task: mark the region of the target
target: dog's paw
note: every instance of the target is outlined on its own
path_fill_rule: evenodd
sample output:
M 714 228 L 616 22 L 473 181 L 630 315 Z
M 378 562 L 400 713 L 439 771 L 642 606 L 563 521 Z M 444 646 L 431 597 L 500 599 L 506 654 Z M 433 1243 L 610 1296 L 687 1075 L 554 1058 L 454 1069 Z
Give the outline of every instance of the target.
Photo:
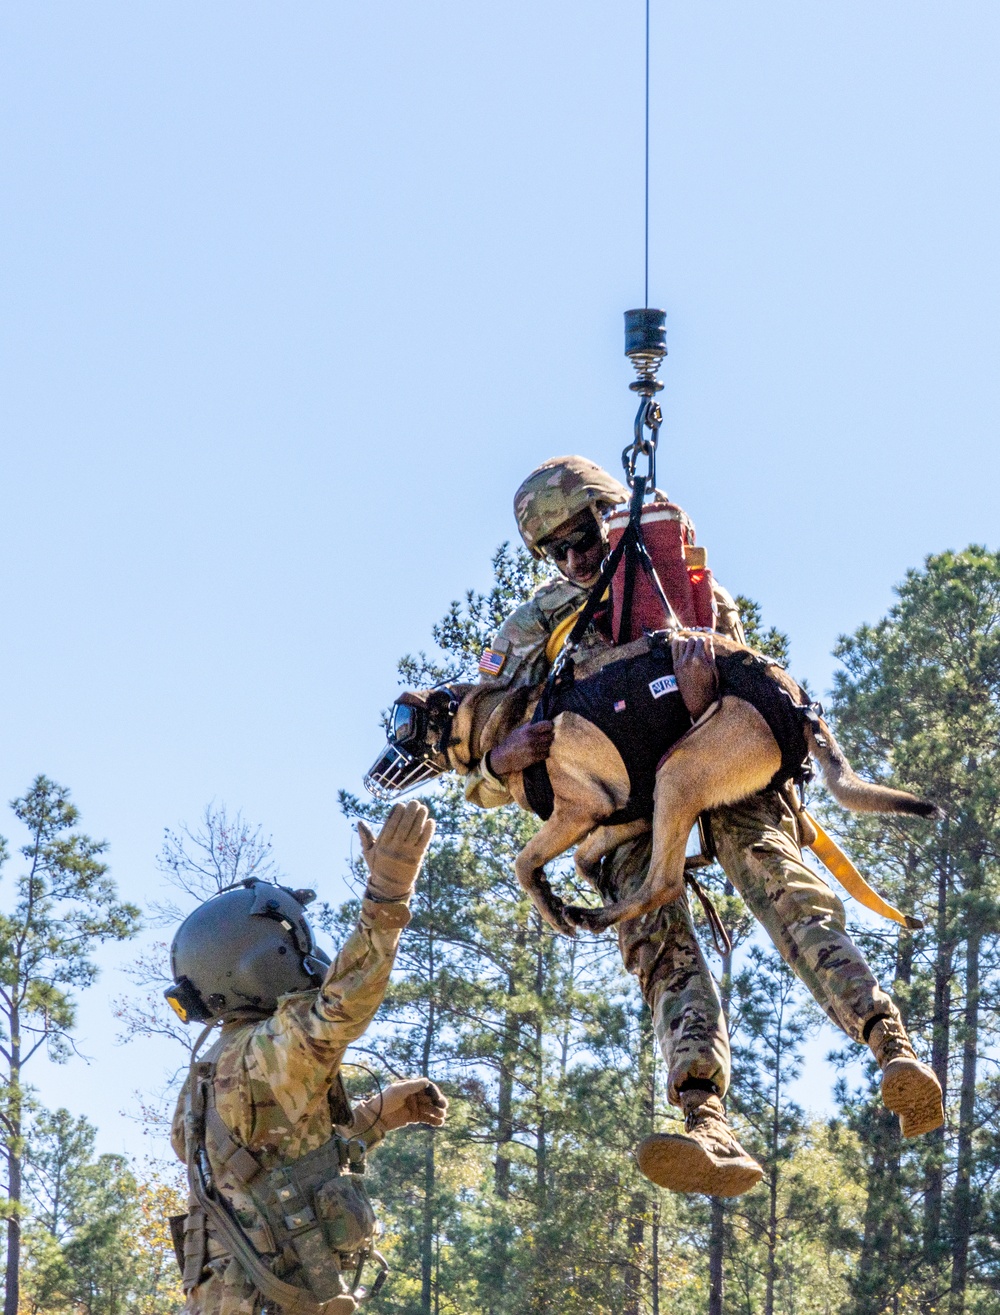
M 596 934 L 605 930 L 615 921 L 613 914 L 609 916 L 609 909 L 568 905 L 563 910 L 565 918 L 575 927 L 592 932 Z
M 540 889 L 532 892 L 532 899 L 543 920 L 556 932 L 571 938 L 576 936 L 576 928 L 567 917 L 567 907 L 545 882 Z

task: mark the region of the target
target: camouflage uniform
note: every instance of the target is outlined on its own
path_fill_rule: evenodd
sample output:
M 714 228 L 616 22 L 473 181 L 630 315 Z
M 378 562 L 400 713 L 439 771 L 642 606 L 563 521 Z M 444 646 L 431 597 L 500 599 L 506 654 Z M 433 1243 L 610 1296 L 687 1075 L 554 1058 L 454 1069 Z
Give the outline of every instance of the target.
M 831 1020 L 855 1041 L 865 1042 L 865 1025 L 877 1017 L 899 1018 L 898 1010 L 888 995 L 881 989 L 864 957 L 846 931 L 844 905 L 818 873 L 803 862 L 797 821 L 786 799 L 778 791 L 767 791 L 712 813 L 712 828 L 720 863 L 732 883 L 782 955 Z
M 720 862 L 731 881 L 781 953 L 830 1018 L 854 1040 L 862 1041 L 866 1023 L 880 1016 L 898 1018 L 897 1010 L 846 932 L 844 906 L 823 879 L 802 861 L 795 816 L 780 792 L 768 791 L 712 813 L 712 827 Z M 643 918 L 618 923 L 619 944 L 626 968 L 638 978 L 668 1070 L 668 1097 L 676 1105 L 681 1085 L 691 1078 L 709 1082 L 724 1096 L 730 1077 L 729 1043 L 717 988 L 698 944 L 686 898 Z M 537 684 L 547 675 L 546 641 L 557 624 L 583 604 L 589 591 L 561 578 L 544 585 L 506 620 L 490 647 L 505 656 L 499 673 L 483 683 L 508 685 Z M 604 862 L 601 896 L 609 903 L 642 885 L 652 850 L 649 836 L 622 846 Z M 466 797 L 486 809 L 512 801 L 504 785 L 480 763 L 467 778 Z M 731 596 L 716 583 L 717 630 L 745 643 L 737 610 Z M 581 649 L 608 643 L 592 626 Z
M 725 1094 L 730 1076 L 729 1041 L 718 990 L 694 932 L 689 906 L 685 897 L 646 916 L 617 923 L 620 951 L 627 970 L 638 977 L 643 996 L 650 1008 L 655 1032 L 668 1069 L 669 1100 L 677 1104 L 680 1085 L 691 1078 L 711 1083 L 720 1095 Z M 547 673 L 546 643 L 553 629 L 585 603 L 589 591 L 561 577 L 540 587 L 529 601 L 517 608 L 501 627 L 490 648 L 505 656 L 498 676 L 483 678 L 486 684 L 507 686 L 540 684 Z M 644 837 L 622 846 L 604 862 L 601 895 L 609 903 L 638 888 L 647 876 L 650 854 L 650 837 Z M 465 792 L 470 801 L 486 809 L 512 802 L 505 786 L 480 763 L 467 777 Z M 729 634 L 739 623 L 735 606 L 726 591 L 717 588 L 717 607 Z M 580 645 L 580 652 L 606 647 L 609 641 L 592 625 Z
M 216 1063 L 215 1098 L 217 1111 L 236 1140 L 249 1148 L 266 1171 L 326 1144 L 334 1130 L 348 1137 L 362 1131 L 369 1147 L 381 1138 L 377 1124 L 373 1129 L 334 1128 L 332 1121 L 341 1064 L 348 1045 L 365 1032 L 384 997 L 402 929 L 411 917 L 404 903 L 377 903 L 365 898 L 358 923 L 328 971 L 321 988 L 282 996 L 275 1013 L 260 1021 L 225 1023 L 218 1041 L 206 1057 Z M 212 1234 L 209 1225 L 206 1276 L 188 1295 L 185 1310 L 191 1315 L 256 1315 L 266 1306 L 237 1263 Z M 270 1243 L 253 1200 L 225 1168 L 211 1164 L 219 1188 L 231 1202 L 257 1251 L 267 1252 Z M 187 1087 L 185 1083 L 173 1120 L 171 1142 L 178 1157 L 186 1159 L 184 1121 Z

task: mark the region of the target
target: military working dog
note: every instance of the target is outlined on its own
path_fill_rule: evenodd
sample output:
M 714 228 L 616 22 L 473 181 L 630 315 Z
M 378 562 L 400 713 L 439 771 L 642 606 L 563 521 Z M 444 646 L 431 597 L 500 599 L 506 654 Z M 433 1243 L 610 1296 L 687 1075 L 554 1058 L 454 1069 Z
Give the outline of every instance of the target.
M 767 787 L 805 778 L 810 757 L 818 763 L 829 792 L 847 810 L 941 817 L 936 805 L 907 792 L 862 780 L 854 772 L 818 706 L 782 667 L 765 656 L 720 635 L 711 636 L 718 676 L 715 701 L 692 723 L 674 675 L 670 641 L 699 635 L 683 630 L 650 635 L 590 658 L 586 666 L 546 687 L 501 689 L 486 683 L 408 692 L 396 704 L 421 711 L 421 743 L 405 746 L 438 769 L 466 774 L 515 728 L 534 718 L 554 721 L 554 736 L 546 762 L 504 778 L 516 802 L 546 819 L 515 861 L 518 879 L 550 926 L 570 936 L 580 927 L 597 932 L 624 918 L 636 918 L 678 898 L 683 892 L 687 839 L 702 812 L 746 798 Z M 593 882 L 601 857 L 652 827 L 652 857 L 646 881 L 634 896 L 597 908 L 564 904 L 545 876 L 545 865 L 576 844 L 575 864 L 580 874 Z

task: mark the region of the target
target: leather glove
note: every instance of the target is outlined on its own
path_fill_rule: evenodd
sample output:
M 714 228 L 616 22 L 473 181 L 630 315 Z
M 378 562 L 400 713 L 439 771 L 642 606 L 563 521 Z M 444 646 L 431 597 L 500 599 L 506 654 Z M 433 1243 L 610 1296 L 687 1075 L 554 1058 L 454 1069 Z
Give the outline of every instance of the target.
M 373 1096 L 355 1109 L 353 1127 L 362 1130 L 373 1127 L 383 1133 L 414 1123 L 419 1123 L 437 1127 L 444 1125 L 449 1102 L 435 1083 L 424 1077 L 390 1084 L 379 1095 Z M 357 1135 L 365 1136 L 361 1130 Z
M 357 828 L 364 860 L 370 871 L 365 896 L 379 903 L 406 901 L 411 894 L 426 850 L 434 833 L 435 825 L 423 803 L 394 804 L 377 838 L 364 821 L 359 821 Z

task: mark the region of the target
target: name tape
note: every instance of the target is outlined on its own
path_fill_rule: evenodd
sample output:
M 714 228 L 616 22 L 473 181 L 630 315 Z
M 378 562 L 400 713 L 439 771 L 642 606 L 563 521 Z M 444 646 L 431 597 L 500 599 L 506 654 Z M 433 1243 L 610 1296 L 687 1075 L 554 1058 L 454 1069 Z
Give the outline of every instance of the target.
M 649 689 L 654 699 L 657 699 L 667 694 L 677 692 L 678 688 L 676 676 L 670 675 L 665 675 L 649 683 Z

